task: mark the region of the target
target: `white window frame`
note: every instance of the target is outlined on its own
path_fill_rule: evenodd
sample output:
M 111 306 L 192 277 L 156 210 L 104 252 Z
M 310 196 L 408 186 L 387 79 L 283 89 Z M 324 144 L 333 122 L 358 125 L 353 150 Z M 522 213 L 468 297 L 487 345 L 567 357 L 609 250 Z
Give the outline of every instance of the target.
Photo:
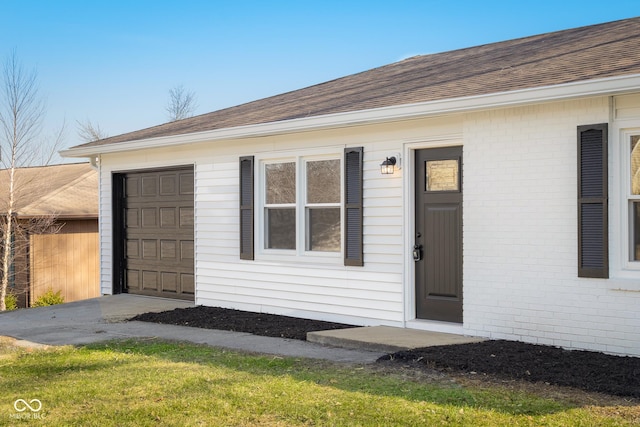
M 256 191 L 256 213 L 257 217 L 255 234 L 257 237 L 256 260 L 283 262 L 294 260 L 304 262 L 342 265 L 344 254 L 344 157 L 342 151 L 312 150 L 303 152 L 292 155 L 288 154 L 278 155 L 265 155 L 257 156 L 259 174 Z M 294 162 L 296 166 L 296 249 L 292 250 L 267 248 L 266 197 L 266 164 Z M 340 203 L 307 204 L 306 195 L 306 165 L 308 161 L 338 160 L 340 164 Z M 308 207 L 340 207 L 340 251 L 331 252 L 311 251 L 307 250 L 307 242 L 308 224 L 307 217 Z
M 611 248 L 617 248 L 610 254 L 614 262 L 610 265 L 615 269 L 611 271 L 614 277 L 637 279 L 640 272 L 640 260 L 634 261 L 631 256 L 633 242 L 632 209 L 631 204 L 632 200 L 640 200 L 640 196 L 631 196 L 631 158 L 630 141 L 632 135 L 640 135 L 640 123 L 636 121 L 618 121 L 614 129 L 614 134 L 617 138 L 612 146 L 613 154 L 611 158 L 610 171 L 614 171 L 612 177 L 609 205 L 611 212 L 610 218 L 617 218 L 617 223 L 610 224 Z
M 297 232 L 299 225 L 299 219 L 297 215 L 300 189 L 298 188 L 299 184 L 299 169 L 296 158 L 285 158 L 277 160 L 262 162 L 260 169 L 262 178 L 258 181 L 262 183 L 261 187 L 262 191 L 260 202 L 261 202 L 259 212 L 260 218 L 263 225 L 260 229 L 261 231 L 262 242 L 261 247 L 266 251 L 271 251 L 282 254 L 293 254 L 297 251 L 298 245 L 298 239 Z M 296 199 L 294 203 L 280 204 L 267 204 L 266 199 L 266 169 L 268 165 L 277 164 L 283 164 L 286 163 L 294 163 L 295 167 L 296 183 Z M 295 241 L 296 249 L 283 249 L 267 248 L 267 209 L 290 209 L 293 207 L 296 213 L 295 217 L 296 223 L 296 234 Z
M 623 269 L 627 270 L 640 271 L 640 260 L 632 260 L 633 242 L 632 230 L 633 213 L 632 205 L 634 201 L 640 202 L 640 195 L 631 195 L 631 161 L 630 141 L 632 136 L 636 135 L 640 135 L 640 127 L 622 129 L 620 133 L 620 140 L 618 144 L 620 152 L 620 156 L 622 167 L 620 168 L 622 181 L 620 186 L 621 198 L 620 202 L 621 218 L 621 258 Z

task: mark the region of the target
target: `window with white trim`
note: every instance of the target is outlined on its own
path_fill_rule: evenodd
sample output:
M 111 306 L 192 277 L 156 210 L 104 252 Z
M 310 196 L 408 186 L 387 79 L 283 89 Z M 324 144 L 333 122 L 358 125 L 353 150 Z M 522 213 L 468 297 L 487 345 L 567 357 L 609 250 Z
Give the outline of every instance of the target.
M 629 241 L 629 261 L 640 261 L 640 133 L 628 135 L 627 148 L 629 153 L 628 160 L 628 166 L 630 173 L 630 178 L 628 182 L 627 195 L 629 218 Z
M 321 259 L 332 263 L 342 252 L 344 266 L 355 267 L 364 266 L 363 234 L 363 161 L 364 151 L 362 147 L 344 147 L 342 155 L 322 153 L 279 159 L 263 159 L 258 169 L 254 171 L 255 157 L 251 155 L 239 157 L 239 256 L 241 260 L 254 261 L 256 248 L 266 260 L 270 257 L 302 255 L 317 262 Z
M 297 157 L 297 158 L 263 162 L 262 173 L 264 186 L 263 191 L 263 248 L 266 253 L 276 253 L 298 255 L 313 253 L 338 254 L 342 251 L 342 163 L 341 157 Z
M 290 162 L 265 164 L 265 193 L 264 209 L 265 219 L 265 249 L 286 249 L 291 250 L 296 249 L 296 162 Z

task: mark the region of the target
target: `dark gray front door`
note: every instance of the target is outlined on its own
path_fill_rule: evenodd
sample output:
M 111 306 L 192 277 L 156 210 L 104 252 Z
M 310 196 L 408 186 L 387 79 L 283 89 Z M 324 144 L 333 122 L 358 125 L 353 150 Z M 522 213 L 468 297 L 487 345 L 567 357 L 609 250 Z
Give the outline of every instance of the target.
M 194 178 L 193 167 L 183 169 L 133 172 L 125 174 L 123 178 L 124 195 L 123 208 L 124 231 L 123 242 L 124 249 L 123 254 L 123 291 L 137 294 L 194 300 Z
M 421 150 L 416 151 L 415 161 L 416 181 L 416 195 L 415 242 L 414 253 L 416 288 L 416 318 L 453 322 L 462 322 L 462 147 L 447 147 Z

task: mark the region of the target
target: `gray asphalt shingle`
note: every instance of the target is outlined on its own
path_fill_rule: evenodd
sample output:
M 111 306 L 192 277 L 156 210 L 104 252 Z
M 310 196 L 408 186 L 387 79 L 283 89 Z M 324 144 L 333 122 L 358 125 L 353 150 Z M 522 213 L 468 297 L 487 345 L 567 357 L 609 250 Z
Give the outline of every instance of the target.
M 447 52 L 417 56 L 395 63 L 305 88 L 190 118 L 116 136 L 78 146 L 87 147 L 158 137 L 162 137 L 331 114 L 497 93 L 627 75 L 640 74 L 640 17 L 544 34 Z

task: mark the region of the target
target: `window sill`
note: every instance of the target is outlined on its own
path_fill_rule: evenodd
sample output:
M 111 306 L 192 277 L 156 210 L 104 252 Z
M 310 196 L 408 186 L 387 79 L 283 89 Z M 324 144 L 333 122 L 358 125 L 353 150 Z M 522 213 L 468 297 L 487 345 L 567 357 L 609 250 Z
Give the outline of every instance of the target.
M 625 292 L 640 293 L 640 286 L 636 284 L 634 285 L 628 286 L 614 287 L 610 289 L 611 291 L 620 292 Z
M 321 265 L 324 267 L 344 267 L 342 254 L 299 255 L 294 253 L 290 255 L 284 254 L 261 253 L 263 254 L 256 254 L 255 260 L 252 262 L 258 262 L 266 264 L 273 264 L 299 266 L 303 265 L 316 266 Z
M 612 291 L 625 292 L 640 292 L 640 271 L 636 270 L 623 270 L 620 271 L 609 279 L 609 284 L 608 288 Z

